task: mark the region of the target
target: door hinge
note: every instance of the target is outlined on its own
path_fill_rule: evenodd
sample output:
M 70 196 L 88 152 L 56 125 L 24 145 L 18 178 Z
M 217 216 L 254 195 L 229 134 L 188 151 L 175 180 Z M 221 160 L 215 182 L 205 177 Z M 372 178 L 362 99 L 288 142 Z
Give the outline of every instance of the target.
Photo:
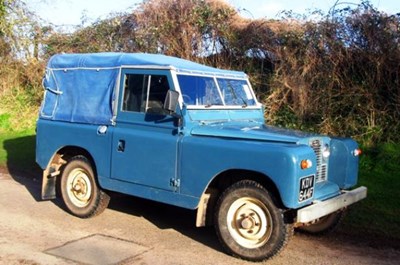
M 178 188 L 179 186 L 180 188 L 180 179 L 177 179 L 174 178 L 170 179 L 170 186 Z

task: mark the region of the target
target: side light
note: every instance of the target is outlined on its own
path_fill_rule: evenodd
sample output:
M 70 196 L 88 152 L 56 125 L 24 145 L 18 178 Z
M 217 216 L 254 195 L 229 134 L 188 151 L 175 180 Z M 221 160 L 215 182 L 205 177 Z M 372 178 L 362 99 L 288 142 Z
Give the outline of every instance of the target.
M 311 168 L 312 166 L 312 161 L 308 159 L 306 160 L 302 160 L 300 163 L 300 168 L 304 170 L 305 169 Z
M 360 156 L 362 154 L 362 150 L 358 148 L 356 149 L 352 152 L 354 156 Z

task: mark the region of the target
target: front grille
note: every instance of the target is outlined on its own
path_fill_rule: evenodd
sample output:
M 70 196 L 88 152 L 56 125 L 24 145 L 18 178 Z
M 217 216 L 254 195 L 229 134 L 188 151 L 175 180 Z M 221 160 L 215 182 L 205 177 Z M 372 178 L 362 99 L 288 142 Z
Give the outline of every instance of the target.
M 316 183 L 320 182 L 328 180 L 327 179 L 327 164 L 323 162 L 322 153 L 322 146 L 323 146 L 320 140 L 319 139 L 315 139 L 310 142 L 310 146 L 314 151 L 316 155 L 316 166 L 317 170 L 316 175 Z

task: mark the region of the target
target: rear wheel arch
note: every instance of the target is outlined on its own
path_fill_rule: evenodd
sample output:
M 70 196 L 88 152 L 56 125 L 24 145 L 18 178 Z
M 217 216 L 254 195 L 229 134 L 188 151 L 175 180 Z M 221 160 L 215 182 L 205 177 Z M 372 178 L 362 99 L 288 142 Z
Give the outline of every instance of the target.
M 66 161 L 72 157 L 80 155 L 85 157 L 90 162 L 92 166 L 94 171 L 96 172 L 96 165 L 94 161 L 93 157 L 90 153 L 90 152 L 85 149 L 81 147 L 75 146 L 65 146 L 61 148 L 54 154 L 54 155 L 50 161 L 47 168 L 48 169 L 52 167 L 52 165 L 61 165 L 65 164 L 65 160 Z
M 74 146 L 64 146 L 57 151 L 50 160 L 47 166 L 43 172 L 42 195 L 42 199 L 53 199 L 60 195 L 60 191 L 56 189 L 59 183 L 59 176 L 61 176 L 62 171 L 68 160 L 73 157 L 78 155 L 83 156 L 88 160 L 91 166 L 96 177 L 96 181 L 98 182 L 97 175 L 96 163 L 95 163 L 92 155 L 85 149 L 80 147 Z
M 91 164 L 94 170 L 96 169 L 96 166 L 93 157 L 90 153 L 90 152 L 83 148 L 75 146 L 67 146 L 65 147 L 64 147 L 57 152 L 57 154 L 58 154 L 65 158 L 63 159 L 68 159 L 72 157 L 80 155 L 85 157 Z

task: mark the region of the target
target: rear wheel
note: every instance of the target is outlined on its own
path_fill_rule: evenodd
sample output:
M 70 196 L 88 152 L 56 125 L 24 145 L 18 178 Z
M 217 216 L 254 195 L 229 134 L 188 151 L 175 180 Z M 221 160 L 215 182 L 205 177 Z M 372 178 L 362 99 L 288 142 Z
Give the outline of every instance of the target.
M 314 234 L 316 235 L 321 234 L 325 234 L 334 231 L 339 225 L 343 219 L 345 215 L 345 211 L 339 211 L 320 218 L 313 223 L 309 225 L 303 226 L 298 228 L 299 230 L 310 234 Z
M 76 156 L 69 160 L 63 170 L 61 178 L 61 186 L 60 188 L 63 201 L 68 211 L 74 215 L 83 218 L 88 218 L 100 214 L 108 205 L 110 199 L 108 195 L 101 190 L 98 186 L 95 179 L 93 170 L 89 161 L 83 156 Z
M 285 223 L 282 211 L 277 207 L 272 196 L 261 185 L 253 181 L 246 180 L 235 183 L 222 194 L 217 203 L 215 217 L 215 226 L 217 234 L 223 246 L 229 254 L 251 261 L 259 261 L 267 259 L 277 254 L 286 244 L 293 231 L 292 225 Z

